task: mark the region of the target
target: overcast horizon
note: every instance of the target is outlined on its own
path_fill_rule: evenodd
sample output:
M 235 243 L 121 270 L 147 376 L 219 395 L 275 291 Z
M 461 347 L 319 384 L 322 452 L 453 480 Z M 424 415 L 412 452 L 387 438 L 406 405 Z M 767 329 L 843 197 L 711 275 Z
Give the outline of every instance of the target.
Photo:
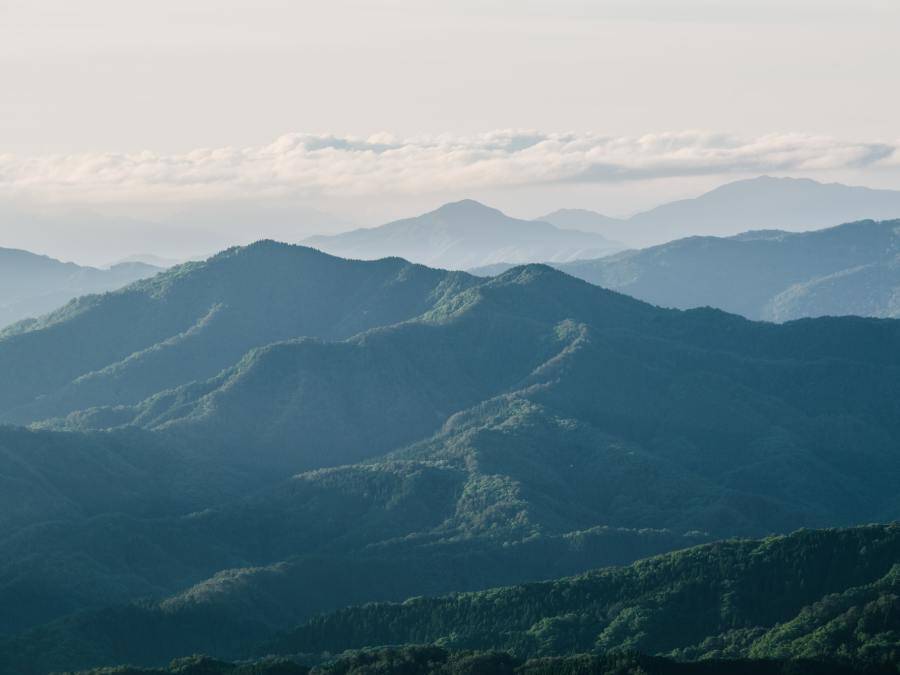
M 511 10 L 498 2 L 415 3 L 408 0 L 314 3 L 170 0 L 139 6 L 103 0 L 81 2 L 0 0 L 0 114 L 0 247 L 24 248 L 79 262 L 103 264 L 136 252 L 183 258 L 268 236 L 293 242 L 314 234 L 379 224 L 465 198 L 475 198 L 516 217 L 531 218 L 561 208 L 586 208 L 611 216 L 629 215 L 675 199 L 691 197 L 733 180 L 767 174 L 892 189 L 900 189 L 900 92 L 889 86 L 900 52 L 900 5 L 887 0 L 806 2 L 692 1 L 673 6 L 658 0 L 600 2 L 531 0 Z

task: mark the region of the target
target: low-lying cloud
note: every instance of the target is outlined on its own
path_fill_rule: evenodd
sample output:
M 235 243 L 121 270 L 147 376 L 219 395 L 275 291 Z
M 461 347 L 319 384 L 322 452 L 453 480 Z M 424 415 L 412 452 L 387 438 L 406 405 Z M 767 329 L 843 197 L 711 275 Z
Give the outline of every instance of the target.
M 228 199 L 358 197 L 440 193 L 562 183 L 630 181 L 650 178 L 742 173 L 804 173 L 897 167 L 900 163 L 900 142 L 859 142 L 805 134 L 773 134 L 749 138 L 726 134 L 688 131 L 621 138 L 589 133 L 551 133 L 500 131 L 474 136 L 424 136 L 401 138 L 381 134 L 366 138 L 298 133 L 284 135 L 266 146 L 199 149 L 180 154 L 136 153 L 93 153 L 28 157 L 0 154 L 0 192 L 12 195 L 81 202 Z

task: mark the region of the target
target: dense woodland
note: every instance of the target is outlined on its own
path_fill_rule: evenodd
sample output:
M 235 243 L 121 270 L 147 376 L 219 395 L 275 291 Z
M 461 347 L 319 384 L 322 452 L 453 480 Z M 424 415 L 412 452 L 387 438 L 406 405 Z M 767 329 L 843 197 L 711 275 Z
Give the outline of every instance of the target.
M 311 665 L 328 662 L 332 654 L 386 645 L 432 644 L 452 652 L 504 652 L 517 669 L 529 658 L 532 664 L 553 664 L 552 659 L 587 654 L 613 659 L 613 655 L 640 654 L 663 656 L 678 662 L 753 660 L 820 661 L 878 670 L 900 659 L 900 524 L 837 530 L 804 530 L 788 536 L 718 542 L 648 559 L 625 567 L 603 569 L 564 579 L 435 598 L 413 598 L 397 604 L 367 604 L 316 617 L 284 634 L 250 644 L 252 635 L 222 624 L 213 611 L 180 621 L 136 607 L 104 612 L 91 622 L 36 630 L 0 645 L 0 671 L 24 675 L 62 669 L 79 660 L 150 662 L 164 660 L 157 641 L 180 645 L 185 652 L 198 643 L 244 657 L 280 655 Z
M 900 661 L 900 527 L 893 525 L 840 530 L 801 531 L 787 537 L 719 542 L 641 561 L 627 567 L 602 570 L 571 578 L 434 599 L 418 598 L 398 604 L 372 604 L 318 617 L 272 644 L 275 653 L 343 650 L 383 644 L 436 643 L 456 649 L 502 649 L 526 657 L 629 650 L 694 659 L 725 658 L 805 658 L 827 656 L 876 661 Z
M 855 663 L 844 660 L 812 659 L 738 659 L 686 662 L 631 653 L 526 659 L 517 658 L 507 653 L 470 651 L 452 652 L 437 646 L 410 646 L 399 648 L 387 648 L 346 654 L 311 667 L 291 660 L 271 659 L 239 664 L 224 662 L 199 655 L 176 660 L 167 668 L 151 669 L 122 667 L 94 670 L 80 675 L 395 675 L 896 675 L 896 663 Z
M 664 310 L 539 265 L 522 266 L 490 279 L 416 266 L 396 258 L 370 262 L 342 260 L 305 247 L 262 242 L 179 267 L 116 292 L 82 298 L 39 320 L 11 327 L 0 335 L 0 416 L 13 425 L 0 428 L 0 670 L 21 675 L 130 663 L 153 668 L 195 652 L 233 661 L 268 654 L 339 652 L 388 644 L 433 643 L 456 650 L 501 650 L 520 658 L 633 649 L 685 659 L 891 655 L 895 583 L 888 558 L 860 554 L 866 536 L 893 551 L 894 528 L 868 529 L 695 548 L 712 541 L 900 518 L 900 323 L 846 316 L 766 325 L 711 309 Z M 759 615 L 727 586 L 760 571 L 746 560 L 768 561 L 764 578 L 783 579 Z M 760 553 L 782 541 L 807 542 L 782 565 Z M 819 579 L 823 557 L 838 549 L 848 562 L 837 576 Z M 487 593 L 358 609 L 360 605 L 446 595 L 456 590 Z M 683 549 L 687 552 L 615 571 L 586 572 Z M 485 644 L 481 625 L 503 626 L 498 643 Z M 642 575 L 678 560 L 674 574 Z M 596 602 L 578 605 L 584 584 Z M 562 595 L 552 603 L 543 594 L 554 587 Z

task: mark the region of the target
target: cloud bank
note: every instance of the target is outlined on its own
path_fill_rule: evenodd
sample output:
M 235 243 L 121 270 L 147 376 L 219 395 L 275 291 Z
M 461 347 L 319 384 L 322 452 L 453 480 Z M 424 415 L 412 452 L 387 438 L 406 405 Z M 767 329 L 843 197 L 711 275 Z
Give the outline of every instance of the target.
M 740 173 L 809 173 L 854 169 L 897 168 L 900 164 L 900 142 L 858 142 L 804 134 L 773 134 L 750 138 L 696 131 L 653 134 L 636 137 L 614 137 L 589 133 L 553 133 L 498 131 L 475 136 L 437 136 L 398 138 L 385 134 L 366 137 L 289 133 L 262 147 L 199 149 L 180 154 L 134 153 L 104 153 L 26 157 L 0 154 L 0 193 L 66 202 L 175 201 L 282 198 L 387 197 L 406 194 L 425 194 L 550 184 L 631 181 L 652 178 Z

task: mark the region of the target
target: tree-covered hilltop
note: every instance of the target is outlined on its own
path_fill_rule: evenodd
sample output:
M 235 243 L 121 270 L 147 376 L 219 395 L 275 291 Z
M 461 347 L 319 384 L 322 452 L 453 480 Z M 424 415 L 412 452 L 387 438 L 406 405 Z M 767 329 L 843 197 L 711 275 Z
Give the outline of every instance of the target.
M 211 377 L 235 363 L 250 349 L 301 336 L 341 339 L 370 328 L 410 319 L 428 310 L 445 295 L 471 284 L 470 277 L 421 267 L 396 258 L 370 262 L 340 260 L 308 248 L 264 241 L 246 247 L 230 249 L 202 262 L 187 263 L 115 292 L 83 297 L 40 319 L 15 326 L 0 334 L 0 370 L 5 376 L 0 384 L 0 420 L 25 423 L 97 405 L 134 403 L 168 388 Z
M 567 579 L 436 598 L 415 598 L 399 604 L 374 604 L 352 608 L 315 618 L 262 649 L 269 653 L 333 652 L 376 645 L 434 643 L 455 649 L 498 649 L 529 657 L 626 650 L 697 658 L 842 657 L 872 661 L 900 661 L 900 524 L 839 530 L 800 531 L 789 536 L 719 542 L 656 557 L 624 567 L 601 570 Z
M 82 430 L 138 425 L 195 445 L 221 450 L 224 462 L 246 463 L 251 449 L 254 464 L 279 467 L 286 473 L 373 459 L 397 450 L 396 457 L 496 468 L 478 473 L 510 477 L 503 501 L 514 494 L 536 505 L 551 502 L 561 529 L 580 529 L 600 524 L 622 527 L 668 527 L 706 530 L 722 536 L 896 518 L 900 460 L 894 451 L 900 428 L 900 322 L 861 319 L 824 319 L 781 326 L 755 323 L 708 309 L 686 312 L 659 309 L 592 286 L 541 265 L 519 268 L 447 296 L 419 319 L 365 332 L 338 344 L 301 339 L 260 348 L 213 379 L 166 391 L 134 406 L 87 410 L 53 423 L 63 429 Z
M 236 658 L 246 644 L 341 606 L 557 578 L 718 538 L 890 520 L 900 517 L 900 455 L 900 322 L 851 317 L 764 325 L 712 310 L 663 310 L 535 264 L 485 280 L 415 267 L 397 260 L 358 264 L 300 248 L 261 243 L 162 275 L 132 292 L 135 327 L 153 324 L 156 301 L 197 308 L 224 288 L 241 301 L 236 332 L 209 330 L 223 339 L 268 339 L 271 326 L 322 332 L 255 346 L 209 377 L 192 380 L 129 403 L 89 408 L 40 424 L 48 429 L 4 428 L 0 433 L 0 601 L 4 650 L 23 672 L 122 663 L 157 665 L 195 651 Z M 115 295 L 84 301 L 86 308 L 0 340 L 2 349 L 74 337 L 46 359 L 89 358 L 97 318 L 122 299 Z M 188 380 L 198 365 L 177 349 L 153 348 L 147 354 L 164 354 L 174 376 Z M 141 387 L 103 390 L 122 402 L 161 383 L 124 365 Z M 233 289 L 221 271 L 246 268 L 269 270 Z M 272 291 L 291 318 L 268 315 L 266 297 Z M 35 398 L 30 409 L 58 407 L 58 392 Z M 391 315 L 403 320 L 347 334 Z M 329 304 L 329 284 L 342 282 L 347 282 Z M 129 349 L 125 337 L 102 349 Z M 94 376 L 71 381 L 74 393 Z M 144 363 L 144 350 L 122 363 Z

